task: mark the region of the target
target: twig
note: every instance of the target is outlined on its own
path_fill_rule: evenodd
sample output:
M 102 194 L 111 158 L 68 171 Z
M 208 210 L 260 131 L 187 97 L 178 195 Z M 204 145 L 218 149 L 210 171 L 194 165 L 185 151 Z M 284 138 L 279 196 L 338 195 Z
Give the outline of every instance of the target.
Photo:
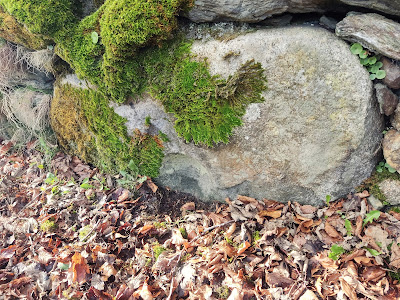
M 216 225 L 206 228 L 203 232 L 190 241 L 189 243 L 192 243 L 196 241 L 210 231 L 215 230 L 213 229 L 219 228 L 232 223 L 236 221 L 233 220 L 232 220 Z

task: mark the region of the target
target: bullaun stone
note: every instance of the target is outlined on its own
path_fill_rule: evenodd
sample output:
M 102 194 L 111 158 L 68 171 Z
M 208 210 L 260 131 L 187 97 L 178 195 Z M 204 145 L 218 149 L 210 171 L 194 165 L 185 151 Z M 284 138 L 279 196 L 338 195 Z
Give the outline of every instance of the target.
M 384 55 L 391 58 L 398 60 L 400 59 L 400 24 L 394 21 L 377 14 L 372 13 L 370 14 L 349 15 L 336 25 L 336 34 L 340 37 L 347 40 L 360 43 L 366 48 L 370 50 Z
M 186 143 L 175 134 L 173 116 L 165 113 L 160 103 L 147 95 L 136 104 L 115 106 L 115 111 L 127 119 L 128 133 L 137 128 L 146 133 L 145 118 L 151 116 L 151 125 L 146 131 L 152 133 L 161 131 L 167 135 L 170 141 L 165 144 L 165 157 L 157 180 L 158 184 L 193 194 L 204 200 L 222 200 L 226 197 L 234 198 L 239 194 L 260 198 L 268 198 L 283 201 L 299 201 L 312 204 L 322 204 L 327 194 L 337 197 L 346 194 L 370 175 L 376 164 L 380 145 L 383 120 L 373 96 L 373 87 L 368 73 L 360 64 L 356 56 L 352 55 L 347 44 L 326 30 L 309 27 L 292 27 L 276 29 L 264 29 L 240 35 L 229 40 L 194 41 L 191 52 L 200 60 L 207 58 L 211 72 L 226 78 L 251 58 L 261 63 L 268 81 L 268 88 L 263 94 L 265 102 L 250 105 L 243 119 L 243 125 L 236 128 L 229 144 L 219 144 L 212 148 Z

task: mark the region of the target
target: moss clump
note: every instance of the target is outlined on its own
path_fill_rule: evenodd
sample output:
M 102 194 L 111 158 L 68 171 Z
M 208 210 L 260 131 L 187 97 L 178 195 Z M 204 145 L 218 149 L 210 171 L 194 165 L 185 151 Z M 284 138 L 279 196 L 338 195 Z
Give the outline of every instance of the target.
M 14 17 L 9 14 L 0 6 L 0 37 L 17 44 L 19 44 L 31 49 L 35 49 L 37 50 L 41 49 L 46 48 L 47 45 L 51 43 L 51 40 L 41 35 L 34 34 L 29 31 L 25 26 L 17 21 Z
M 0 4 L 21 23 L 26 25 L 30 32 L 36 34 L 40 34 L 52 37 L 56 35 L 56 33 L 67 28 L 72 24 L 76 22 L 76 19 L 73 13 L 74 1 L 70 0 L 0 0 Z
M 57 85 L 50 111 L 52 126 L 58 137 L 60 145 L 69 153 L 77 155 L 86 161 L 98 166 L 106 171 L 117 172 L 122 170 L 149 176 L 156 177 L 163 158 L 162 143 L 158 137 L 135 132 L 133 138 L 128 136 L 125 125 L 126 120 L 115 113 L 109 105 L 108 99 L 98 92 L 93 90 L 77 89 L 67 85 Z
M 45 221 L 40 225 L 40 227 L 41 231 L 46 232 L 54 232 L 57 228 L 58 227 L 56 223 L 55 223 L 53 219 L 49 219 Z
M 398 180 L 400 180 L 400 175 L 398 172 L 392 173 L 386 168 L 382 168 L 382 172 L 380 172 L 374 171 L 374 172 L 371 177 L 366 180 L 355 190 L 360 191 L 367 189 L 369 193 L 373 195 L 383 203 L 387 202 L 386 196 L 383 194 L 379 187 L 379 184 L 383 181 L 387 179 Z
M 161 254 L 162 253 L 167 250 L 167 249 L 159 245 L 156 245 L 153 249 L 154 257 L 156 261 Z

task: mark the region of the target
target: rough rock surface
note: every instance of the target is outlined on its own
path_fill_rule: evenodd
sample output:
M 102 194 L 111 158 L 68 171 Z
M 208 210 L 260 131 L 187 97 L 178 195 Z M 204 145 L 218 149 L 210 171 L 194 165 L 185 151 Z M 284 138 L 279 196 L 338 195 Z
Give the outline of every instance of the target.
M 207 200 L 220 200 L 240 194 L 261 198 L 265 197 L 282 201 L 297 200 L 314 204 L 321 204 L 327 194 L 338 196 L 345 194 L 369 175 L 374 167 L 380 143 L 383 122 L 377 104 L 374 100 L 372 84 L 367 71 L 360 64 L 357 58 L 349 52 L 348 45 L 326 30 L 308 27 L 292 27 L 257 31 L 238 36 L 228 41 L 212 40 L 205 42 L 195 41 L 191 51 L 201 59 L 207 56 L 211 73 L 227 77 L 247 61 L 253 58 L 265 68 L 269 89 L 264 92 L 265 102 L 248 106 L 243 125 L 236 129 L 229 144 L 220 144 L 213 148 L 207 148 L 185 143 L 174 133 L 172 116 L 167 115 L 157 101 L 147 96 L 136 104 L 119 106 L 115 111 L 128 119 L 127 126 L 130 130 L 137 128 L 144 130 L 145 117 L 150 116 L 152 121 L 149 130 L 156 132 L 160 130 L 168 136 L 171 142 L 165 143 L 165 157 L 157 183 L 190 193 Z M 227 58 L 226 53 L 236 53 Z
M 397 107 L 399 100 L 398 96 L 392 92 L 389 88 L 382 84 L 379 83 L 375 85 L 376 94 L 378 102 L 380 106 L 380 110 L 382 114 L 389 116 L 393 114 Z
M 197 22 L 233 21 L 250 22 L 256 22 L 261 21 L 273 15 L 281 14 L 285 12 L 302 13 L 313 12 L 325 12 L 329 7 L 333 7 L 333 0 L 267 0 L 269 1 L 261 0 L 196 0 L 193 7 L 188 14 L 188 16 L 192 21 Z
M 400 61 L 400 24 L 394 21 L 377 14 L 361 14 L 348 16 L 336 25 L 336 34 L 342 38 L 354 42 L 358 42 L 368 49 L 382 54 Z
M 394 128 L 398 130 L 400 130 L 400 104 L 398 104 L 392 119 L 391 118 L 391 123 Z
M 400 132 L 397 131 L 392 129 L 393 130 L 390 130 L 386 133 L 382 143 L 383 147 L 383 151 L 384 157 L 386 161 L 390 166 L 394 168 L 399 172 L 400 170 Z
M 386 71 L 386 76 L 383 80 L 383 81 L 389 88 L 396 89 L 400 89 L 400 66 L 397 64 L 386 58 L 384 58 L 380 61 L 382 61 L 383 65 L 382 69 Z
M 384 195 L 385 195 L 386 199 L 390 204 L 395 205 L 400 204 L 400 181 L 397 180 L 387 179 L 379 183 L 379 188 Z
M 388 14 L 395 15 L 400 15 L 400 0 L 378 0 L 380 1 L 372 0 L 339 0 L 342 2 L 349 5 L 362 7 L 371 9 L 383 12 Z

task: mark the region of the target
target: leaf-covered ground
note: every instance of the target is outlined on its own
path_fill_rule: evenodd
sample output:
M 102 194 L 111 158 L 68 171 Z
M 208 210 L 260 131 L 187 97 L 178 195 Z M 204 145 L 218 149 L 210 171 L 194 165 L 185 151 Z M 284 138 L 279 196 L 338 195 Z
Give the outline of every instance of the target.
M 59 153 L 46 166 L 44 156 L 29 144 L 21 151 L 14 154 L 10 143 L 4 141 L 0 149 L 0 299 L 7 299 L 169 299 L 400 299 L 400 213 L 374 211 L 367 202 L 367 192 L 352 195 L 321 208 L 293 203 L 284 204 L 268 199 L 255 199 L 243 196 L 220 203 L 204 204 L 189 196 L 158 188 L 151 180 L 139 177 L 139 183 L 129 189 L 120 186 L 129 184 L 129 179 L 103 175 L 78 159 Z

